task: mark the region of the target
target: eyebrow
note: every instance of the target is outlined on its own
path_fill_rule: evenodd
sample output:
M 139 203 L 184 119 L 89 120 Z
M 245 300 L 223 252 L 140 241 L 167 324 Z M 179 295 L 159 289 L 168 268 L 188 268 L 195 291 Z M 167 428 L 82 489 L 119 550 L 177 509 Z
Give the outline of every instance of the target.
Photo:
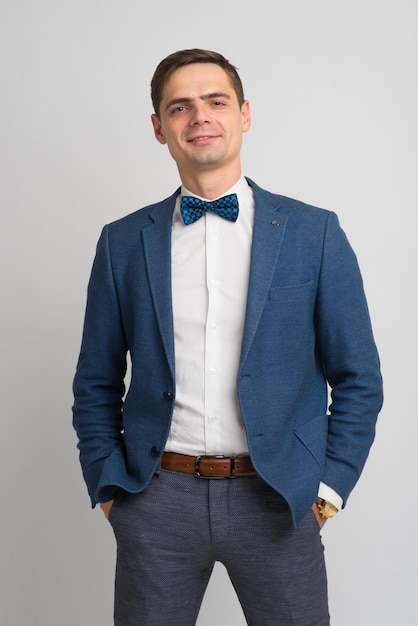
M 208 100 L 216 98 L 225 98 L 229 100 L 232 99 L 230 95 L 224 92 L 215 92 L 207 94 L 198 97 L 198 99 L 203 100 Z M 178 104 L 186 104 L 191 102 L 196 98 L 180 97 L 178 98 L 174 98 L 169 101 L 164 109 L 167 110 L 171 107 Z

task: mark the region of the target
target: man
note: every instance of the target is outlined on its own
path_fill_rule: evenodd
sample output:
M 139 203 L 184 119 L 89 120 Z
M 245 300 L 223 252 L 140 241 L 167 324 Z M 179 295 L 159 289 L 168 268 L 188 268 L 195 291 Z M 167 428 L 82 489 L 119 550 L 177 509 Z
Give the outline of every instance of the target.
M 319 528 L 343 506 L 359 477 L 374 438 L 375 422 L 382 403 L 382 378 L 356 259 L 334 213 L 264 191 L 241 173 L 240 153 L 243 133 L 250 128 L 250 108 L 235 68 L 220 54 L 202 50 L 186 50 L 172 54 L 159 64 L 152 80 L 153 128 L 158 142 L 166 144 L 178 168 L 182 187 L 169 198 L 103 228 L 90 280 L 82 345 L 75 381 L 74 425 L 78 433 L 81 463 L 93 506 L 99 503 L 114 528 L 117 544 L 115 623 L 119 626 L 189 626 L 194 624 L 215 561 L 225 564 L 250 626 L 324 626 L 329 624 L 326 576 Z M 127 352 L 132 362 L 131 384 L 124 398 Z M 327 384 L 333 401 L 328 408 Z

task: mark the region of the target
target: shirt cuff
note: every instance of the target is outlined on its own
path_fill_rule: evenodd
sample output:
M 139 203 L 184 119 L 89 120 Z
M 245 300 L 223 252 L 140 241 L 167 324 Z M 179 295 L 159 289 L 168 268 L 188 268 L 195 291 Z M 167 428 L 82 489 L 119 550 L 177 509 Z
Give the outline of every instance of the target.
M 321 482 L 319 487 L 318 496 L 319 497 L 329 502 L 335 506 L 339 511 L 342 507 L 343 503 L 343 499 L 339 495 L 339 494 L 326 484 Z

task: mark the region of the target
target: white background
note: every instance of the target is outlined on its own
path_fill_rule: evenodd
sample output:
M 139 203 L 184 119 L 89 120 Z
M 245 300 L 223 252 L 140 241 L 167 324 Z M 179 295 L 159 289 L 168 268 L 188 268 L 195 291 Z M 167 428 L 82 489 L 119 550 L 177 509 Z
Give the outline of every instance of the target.
M 8 626 L 111 626 L 115 539 L 100 510 L 91 512 L 78 461 L 71 421 L 71 385 L 80 343 L 87 282 L 97 239 L 103 224 L 170 194 L 178 184 L 177 171 L 165 147 L 154 141 L 150 121 L 149 81 L 157 63 L 169 53 L 188 46 L 217 49 L 238 66 L 253 112 L 253 125 L 244 142 L 244 172 L 265 188 L 336 211 L 357 253 L 365 281 L 385 382 L 386 402 L 368 465 L 346 508 L 324 531 L 333 626 L 388 626 L 417 624 L 417 406 L 417 312 L 418 80 L 418 6 L 413 0 L 274 0 L 175 3 L 167 0 L 150 3 L 134 0 L 0 0 L 1 125 L 0 324 L 1 409 L 0 624 Z M 216 567 L 197 624 L 243 626 L 245 622 L 223 567 Z

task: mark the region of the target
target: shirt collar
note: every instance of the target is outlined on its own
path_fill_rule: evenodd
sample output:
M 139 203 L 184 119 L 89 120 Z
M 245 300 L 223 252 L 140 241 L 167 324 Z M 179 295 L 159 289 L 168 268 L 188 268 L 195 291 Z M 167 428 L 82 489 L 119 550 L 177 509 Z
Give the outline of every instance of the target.
M 213 199 L 214 200 L 233 193 L 236 193 L 239 199 L 241 194 L 248 193 L 248 189 L 250 189 L 249 185 L 244 176 L 241 176 L 239 180 L 234 185 L 219 196 Z M 181 196 L 185 195 L 186 196 L 193 196 L 205 201 L 209 201 L 208 199 L 197 195 L 188 190 L 183 184 L 181 187 Z

